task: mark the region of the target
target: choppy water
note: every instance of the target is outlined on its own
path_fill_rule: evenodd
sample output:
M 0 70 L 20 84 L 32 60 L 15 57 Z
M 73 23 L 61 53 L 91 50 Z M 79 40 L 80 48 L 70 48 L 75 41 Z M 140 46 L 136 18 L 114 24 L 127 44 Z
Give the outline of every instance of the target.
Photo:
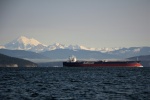
M 0 100 L 18 100 L 16 99 L 23 100 L 150 100 L 150 68 L 0 68 Z

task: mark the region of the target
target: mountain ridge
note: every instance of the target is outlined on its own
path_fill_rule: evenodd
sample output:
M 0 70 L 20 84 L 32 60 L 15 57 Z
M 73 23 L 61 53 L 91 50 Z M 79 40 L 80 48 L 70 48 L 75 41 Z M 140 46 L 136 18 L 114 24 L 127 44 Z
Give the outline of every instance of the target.
M 3 46 L 7 49 L 18 50 L 29 50 L 34 48 L 39 45 L 45 46 L 45 45 L 36 40 L 32 38 L 28 38 L 24 36 L 20 36 L 22 37 L 19 37 L 8 43 Z
M 22 37 L 19 37 L 8 43 L 2 46 L 0 46 L 0 50 L 1 48 L 5 49 L 18 50 L 27 50 L 37 52 L 41 52 L 54 50 L 59 49 L 65 49 L 78 50 L 82 50 L 97 51 L 104 52 L 108 52 L 120 49 L 121 48 L 99 48 L 87 47 L 80 45 L 65 45 L 60 43 L 56 43 L 48 45 L 46 45 L 42 43 L 41 43 L 37 40 L 33 38 L 28 38 L 24 36 L 20 36 Z
M 67 59 L 68 57 L 69 56 L 74 55 L 78 57 L 76 58 L 83 59 L 111 59 L 115 58 L 118 59 L 127 58 L 135 56 L 146 55 L 150 55 L 150 47 L 138 47 L 120 48 L 89 48 L 84 46 L 74 45 L 66 45 L 58 43 L 54 43 L 54 44 L 48 46 L 43 44 L 36 40 L 32 38 L 29 39 L 29 38 L 22 36 L 3 46 L 0 46 L 0 53 L 5 54 L 9 56 L 22 58 L 33 59 Z

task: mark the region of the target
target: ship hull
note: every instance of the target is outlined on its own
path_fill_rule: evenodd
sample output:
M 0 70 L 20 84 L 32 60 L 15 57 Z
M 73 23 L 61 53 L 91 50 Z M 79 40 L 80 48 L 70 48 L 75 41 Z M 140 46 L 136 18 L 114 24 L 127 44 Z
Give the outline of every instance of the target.
M 110 61 L 106 62 L 102 61 L 95 61 L 97 62 L 93 61 L 80 61 L 78 62 L 63 62 L 63 66 L 66 67 L 142 67 L 142 66 L 139 61 Z

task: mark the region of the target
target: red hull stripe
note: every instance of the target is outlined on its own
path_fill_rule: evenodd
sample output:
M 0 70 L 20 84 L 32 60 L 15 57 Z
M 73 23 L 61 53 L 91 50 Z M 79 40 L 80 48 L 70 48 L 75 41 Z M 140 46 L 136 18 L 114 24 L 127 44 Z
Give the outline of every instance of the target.
M 124 64 L 67 64 L 63 66 L 67 66 L 70 67 L 68 66 L 73 67 L 106 67 L 104 66 L 108 67 L 111 66 L 109 67 L 113 66 L 111 67 L 115 66 L 113 67 L 139 67 L 143 66 L 139 63 L 128 63 Z

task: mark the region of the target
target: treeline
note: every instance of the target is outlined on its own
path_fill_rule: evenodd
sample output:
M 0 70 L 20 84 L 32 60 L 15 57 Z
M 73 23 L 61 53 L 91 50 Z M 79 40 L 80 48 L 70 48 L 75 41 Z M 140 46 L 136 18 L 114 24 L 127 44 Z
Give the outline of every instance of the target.
M 18 66 L 16 67 L 36 67 L 37 65 L 37 64 L 30 61 L 18 58 L 8 56 L 1 54 L 0 55 L 0 65 L 1 67 L 5 67 L 7 64 L 7 66 L 10 65 L 10 66 L 15 64 L 16 65 Z

